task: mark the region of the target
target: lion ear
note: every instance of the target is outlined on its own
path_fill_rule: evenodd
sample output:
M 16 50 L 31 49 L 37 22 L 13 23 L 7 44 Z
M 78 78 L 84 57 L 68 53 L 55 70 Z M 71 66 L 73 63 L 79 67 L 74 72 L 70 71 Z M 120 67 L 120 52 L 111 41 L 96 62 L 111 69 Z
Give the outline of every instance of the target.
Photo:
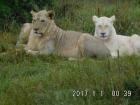
M 52 10 L 51 10 L 47 12 L 49 18 L 52 19 L 54 18 L 55 14 L 56 13 Z
M 110 17 L 113 23 L 115 20 L 115 15 L 114 15 Z
M 36 14 L 36 12 L 32 10 L 31 10 L 30 14 L 31 12 L 32 16 Z
M 92 18 L 93 22 L 96 22 L 98 18 L 97 16 L 93 16 Z

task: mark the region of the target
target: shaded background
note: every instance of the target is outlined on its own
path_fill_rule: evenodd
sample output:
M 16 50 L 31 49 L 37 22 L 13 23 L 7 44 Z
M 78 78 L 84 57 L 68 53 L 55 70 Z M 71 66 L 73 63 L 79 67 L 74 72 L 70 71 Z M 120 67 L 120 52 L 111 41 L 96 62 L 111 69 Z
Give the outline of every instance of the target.
M 116 15 L 116 17 L 117 21 L 115 25 L 118 33 L 130 35 L 134 33 L 140 34 L 140 0 L 1 0 L 0 3 L 0 24 L 1 22 L 0 29 L 2 31 L 7 31 L 12 30 L 17 26 L 22 26 L 20 25 L 26 22 L 31 22 L 31 16 L 30 11 L 32 10 L 36 10 L 36 11 L 44 9 L 50 10 L 54 10 L 56 14 L 55 21 L 56 19 L 56 23 L 64 29 L 69 29 L 86 32 L 93 33 L 94 31 L 92 19 L 92 15 L 105 16 L 109 16 Z

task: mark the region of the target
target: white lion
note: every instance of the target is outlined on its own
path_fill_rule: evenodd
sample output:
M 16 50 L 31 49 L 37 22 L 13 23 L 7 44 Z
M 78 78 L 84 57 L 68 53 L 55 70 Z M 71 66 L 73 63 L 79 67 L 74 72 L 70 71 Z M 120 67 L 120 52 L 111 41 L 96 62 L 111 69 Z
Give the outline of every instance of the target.
M 134 42 L 137 40 L 138 36 L 136 35 L 131 37 L 127 36 L 119 35 L 116 34 L 116 31 L 113 25 L 113 23 L 115 20 L 115 16 L 110 17 L 112 18 L 104 17 L 100 17 L 98 18 L 97 16 L 93 16 L 93 20 L 95 23 L 95 37 L 96 37 L 102 40 L 103 43 L 107 46 L 111 53 L 112 58 L 113 57 L 117 57 L 118 55 L 122 56 L 124 55 L 128 55 L 137 54 L 135 53 L 139 51 L 135 51 L 139 49 L 137 48 L 140 48 L 140 42 Z M 140 49 L 139 50 L 140 52 Z
M 33 24 L 32 29 L 30 34 L 28 43 L 25 49 L 27 53 L 35 55 L 38 54 L 45 54 L 47 55 L 53 53 L 62 56 L 67 57 L 78 58 L 82 56 L 106 56 L 110 55 L 110 53 L 108 49 L 103 43 L 102 41 L 88 34 L 79 32 L 71 31 L 66 31 L 58 27 L 55 23 L 53 19 L 54 15 L 54 12 L 52 11 L 41 10 L 43 11 L 35 12 L 33 11 L 31 12 L 33 17 L 32 26 Z

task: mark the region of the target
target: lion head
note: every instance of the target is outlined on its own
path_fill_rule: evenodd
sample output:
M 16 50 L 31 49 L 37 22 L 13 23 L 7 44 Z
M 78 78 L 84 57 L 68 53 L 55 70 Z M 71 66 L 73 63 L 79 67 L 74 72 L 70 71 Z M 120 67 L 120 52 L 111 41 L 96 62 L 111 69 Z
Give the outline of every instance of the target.
M 95 36 L 96 36 L 104 40 L 108 39 L 109 37 L 115 34 L 115 29 L 113 25 L 113 23 L 115 20 L 115 16 L 109 17 L 111 18 L 105 17 L 100 17 L 98 18 L 97 16 L 93 16 L 93 20 L 95 24 Z
M 49 27 L 52 21 L 54 16 L 54 12 L 52 10 L 48 11 L 44 10 L 42 10 L 38 12 L 31 11 L 32 17 L 33 17 L 32 22 L 33 26 L 33 30 L 35 34 L 35 35 L 40 36 L 42 36 L 46 31 Z

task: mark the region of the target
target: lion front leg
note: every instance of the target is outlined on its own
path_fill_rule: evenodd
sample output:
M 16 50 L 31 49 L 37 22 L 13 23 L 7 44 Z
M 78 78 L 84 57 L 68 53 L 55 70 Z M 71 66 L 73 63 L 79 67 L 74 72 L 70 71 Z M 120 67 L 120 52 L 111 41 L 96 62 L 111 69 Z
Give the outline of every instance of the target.
M 26 53 L 28 54 L 35 55 L 39 55 L 39 51 L 27 50 Z
M 44 40 L 39 46 L 40 55 L 48 55 L 54 53 L 55 49 L 55 46 L 54 41 L 50 40 L 46 41 L 48 40 Z
M 75 61 L 80 60 L 78 58 L 70 57 L 67 59 L 70 61 Z
M 113 58 L 117 58 L 118 57 L 118 53 L 116 52 L 111 52 L 111 57 Z

